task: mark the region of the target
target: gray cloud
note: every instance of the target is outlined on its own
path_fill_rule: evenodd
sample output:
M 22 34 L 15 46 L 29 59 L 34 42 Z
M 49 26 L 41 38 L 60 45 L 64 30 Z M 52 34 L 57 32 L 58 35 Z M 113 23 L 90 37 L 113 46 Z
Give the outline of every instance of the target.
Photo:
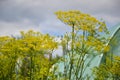
M 11 32 L 17 32 L 20 30 L 27 30 L 33 28 L 31 29 L 39 30 L 44 33 L 49 33 L 54 35 L 55 34 L 62 34 L 66 32 L 66 31 L 70 31 L 70 28 L 69 28 L 62 23 L 58 20 L 57 20 L 55 15 L 54 14 L 55 11 L 62 10 L 72 10 L 70 9 L 80 10 L 83 12 L 88 13 L 98 18 L 102 18 L 110 25 L 114 25 L 120 22 L 120 8 L 119 10 L 120 4 L 119 6 L 120 0 L 98 0 L 100 1 L 92 0 L 75 0 L 77 1 L 69 0 L 0 0 L 0 35 L 7 34 L 11 34 Z

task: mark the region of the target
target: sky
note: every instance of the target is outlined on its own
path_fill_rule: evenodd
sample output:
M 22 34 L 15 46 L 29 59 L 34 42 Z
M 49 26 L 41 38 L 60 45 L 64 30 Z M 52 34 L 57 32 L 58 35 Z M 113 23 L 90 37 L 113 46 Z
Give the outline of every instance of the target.
M 57 19 L 56 15 L 54 13 L 57 11 L 61 10 L 65 11 L 72 10 L 79 10 L 84 13 L 87 13 L 97 18 L 98 19 L 104 19 L 108 27 L 111 27 L 119 23 L 120 23 L 120 0 L 0 0 L 0 36 L 9 35 L 14 35 L 19 34 L 20 31 L 27 31 L 31 29 L 36 30 L 34 31 L 39 31 L 43 33 L 48 33 L 51 35 L 59 36 L 62 35 L 67 32 L 70 31 L 71 28 L 66 25 Z

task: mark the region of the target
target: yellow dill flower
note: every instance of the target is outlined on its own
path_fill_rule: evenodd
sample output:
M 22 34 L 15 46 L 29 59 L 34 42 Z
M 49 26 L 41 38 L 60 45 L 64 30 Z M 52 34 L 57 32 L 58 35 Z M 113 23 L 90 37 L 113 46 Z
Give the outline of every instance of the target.
M 104 52 L 108 52 L 110 50 L 110 46 L 105 46 L 104 48 Z

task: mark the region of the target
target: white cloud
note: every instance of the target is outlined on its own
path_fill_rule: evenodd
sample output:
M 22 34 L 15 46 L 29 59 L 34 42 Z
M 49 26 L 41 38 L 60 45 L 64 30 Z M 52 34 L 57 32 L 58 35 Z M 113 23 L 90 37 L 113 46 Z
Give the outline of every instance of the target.
M 0 25 L 0 35 L 18 35 L 20 31 L 27 31 L 31 29 L 32 29 L 36 31 L 40 31 L 39 28 L 40 27 L 37 27 L 30 23 L 29 20 L 23 20 L 23 22 L 17 22 L 19 23 L 15 22 L 17 23 L 13 22 L 15 23 L 7 22 L 2 22 L 1 20 Z

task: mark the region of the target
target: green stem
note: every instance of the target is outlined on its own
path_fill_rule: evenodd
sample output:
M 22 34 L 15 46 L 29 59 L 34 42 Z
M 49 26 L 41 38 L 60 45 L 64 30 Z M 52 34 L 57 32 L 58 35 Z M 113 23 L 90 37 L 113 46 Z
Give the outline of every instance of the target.
M 32 55 L 30 58 L 31 63 L 30 68 L 30 80 L 32 80 Z
M 84 66 L 84 62 L 85 52 L 84 48 L 85 38 L 85 31 L 83 31 L 83 35 L 82 48 L 82 54 L 84 55 L 81 56 L 82 58 L 80 65 L 80 78 L 79 76 L 78 80 L 82 80 L 83 72 Z
M 72 30 L 72 48 L 71 46 L 72 50 L 72 53 L 70 57 L 71 57 L 70 60 L 70 69 L 69 76 L 69 80 L 71 80 L 71 75 L 72 77 L 71 73 L 72 74 L 73 62 L 73 57 L 74 45 L 74 25 L 73 23 Z

